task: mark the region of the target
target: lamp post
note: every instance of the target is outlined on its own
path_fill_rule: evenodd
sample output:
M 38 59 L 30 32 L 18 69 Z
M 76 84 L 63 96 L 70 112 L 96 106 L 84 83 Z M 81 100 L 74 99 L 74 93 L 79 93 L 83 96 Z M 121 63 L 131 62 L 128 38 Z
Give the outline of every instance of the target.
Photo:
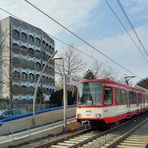
M 67 77 L 64 70 L 64 59 L 62 58 L 53 58 L 56 60 L 60 59 L 63 60 L 62 66 L 63 68 L 63 128 L 65 133 L 67 130 L 67 116 L 66 118 L 67 114 L 66 116 L 67 102 L 67 83 L 66 79 L 67 81 Z
M 64 132 L 67 131 L 67 119 L 66 115 L 67 103 L 67 88 L 66 75 L 67 74 L 63 73 L 63 121 L 64 123 L 63 124 L 64 128 Z
M 53 54 L 48 60 L 44 66 L 38 79 L 35 90 L 34 94 L 33 103 L 33 114 L 35 118 L 35 106 L 37 94 L 38 88 L 39 82 L 40 84 L 41 79 L 46 67 L 50 60 L 52 60 L 52 58 L 56 55 L 57 51 L 57 49 Z

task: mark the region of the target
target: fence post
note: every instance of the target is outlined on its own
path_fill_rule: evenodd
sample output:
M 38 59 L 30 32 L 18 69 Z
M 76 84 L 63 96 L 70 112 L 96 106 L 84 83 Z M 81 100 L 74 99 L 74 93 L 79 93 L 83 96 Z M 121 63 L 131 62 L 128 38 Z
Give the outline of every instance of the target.
M 12 139 L 14 142 L 14 136 L 13 125 L 12 124 L 14 123 L 10 123 L 11 125 L 11 131 Z

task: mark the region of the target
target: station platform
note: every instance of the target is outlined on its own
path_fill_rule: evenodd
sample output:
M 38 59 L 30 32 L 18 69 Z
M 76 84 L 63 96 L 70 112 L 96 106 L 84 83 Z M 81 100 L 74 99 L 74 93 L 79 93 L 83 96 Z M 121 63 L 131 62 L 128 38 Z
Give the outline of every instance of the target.
M 12 133 L 8 135 L 2 136 L 0 136 L 0 148 L 3 148 L 16 145 L 23 143 L 39 138 L 44 137 L 50 135 L 55 135 L 63 132 L 64 124 L 63 126 L 63 121 L 58 121 L 53 123 L 52 123 L 38 127 L 26 130 L 16 133 Z M 76 119 L 74 118 L 71 118 L 67 119 L 67 130 L 70 124 L 74 124 L 76 121 Z

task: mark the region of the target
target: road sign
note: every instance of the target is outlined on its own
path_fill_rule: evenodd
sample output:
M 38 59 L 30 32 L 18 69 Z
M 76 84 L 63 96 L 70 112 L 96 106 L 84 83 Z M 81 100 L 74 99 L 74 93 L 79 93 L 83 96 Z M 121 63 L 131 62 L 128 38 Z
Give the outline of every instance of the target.
M 75 76 L 67 75 L 67 85 L 72 85 L 76 86 L 78 81 L 80 80 L 80 78 Z

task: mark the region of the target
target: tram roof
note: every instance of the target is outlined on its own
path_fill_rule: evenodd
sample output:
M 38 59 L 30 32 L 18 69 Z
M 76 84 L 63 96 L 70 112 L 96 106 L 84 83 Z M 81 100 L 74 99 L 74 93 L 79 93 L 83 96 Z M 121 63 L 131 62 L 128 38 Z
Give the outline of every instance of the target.
M 112 85 L 116 85 L 120 87 L 128 88 L 129 89 L 133 89 L 139 91 L 143 91 L 141 90 L 145 91 L 146 90 L 139 88 L 141 87 L 133 87 L 125 84 L 121 84 L 117 82 L 110 80 L 106 79 L 102 79 L 99 78 L 95 79 L 90 79 L 92 80 L 84 79 L 83 79 L 78 82 L 93 82 L 100 81 L 104 83 L 106 83 Z
M 137 87 L 141 87 L 147 90 L 148 90 L 148 77 L 146 78 L 145 78 L 136 83 L 135 87 L 136 86 Z

